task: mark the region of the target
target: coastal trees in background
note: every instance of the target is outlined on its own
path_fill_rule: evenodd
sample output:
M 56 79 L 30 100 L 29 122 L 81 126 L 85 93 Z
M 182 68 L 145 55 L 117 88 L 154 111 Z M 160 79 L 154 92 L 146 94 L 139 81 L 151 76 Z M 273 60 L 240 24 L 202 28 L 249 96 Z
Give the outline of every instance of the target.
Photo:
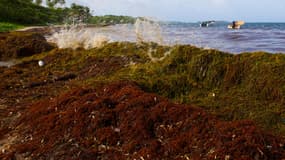
M 62 24 L 66 18 L 66 17 L 70 16 L 70 14 L 74 12 L 74 9 L 68 8 L 69 7 L 61 8 L 55 8 L 54 6 L 58 4 L 62 4 L 66 1 L 62 0 L 46 0 L 43 2 L 50 3 L 49 7 L 42 6 L 43 1 L 41 0 L 0 0 L 0 8 L 1 12 L 0 17 L 0 22 L 8 22 L 27 25 L 36 25 L 57 24 Z M 84 11 L 87 11 L 86 7 Z
M 58 4 L 61 5 L 65 4 L 65 0 L 45 0 L 45 4 L 49 7 L 52 8 L 56 7 L 54 6 Z M 29 0 L 31 1 L 38 5 L 42 5 L 43 4 L 43 0 Z
M 104 25 L 121 24 L 131 23 L 132 25 L 135 21 L 135 18 L 134 17 L 126 16 L 107 15 L 103 16 L 94 16 L 90 18 L 89 23 L 96 24 Z
M 0 17 L 0 22 L 11 22 L 21 24 L 43 24 L 47 22 L 54 22 L 58 20 L 56 16 L 56 13 L 49 9 L 35 4 L 31 1 L 23 0 L 1 0 L 0 3 L 0 8 L 1 12 Z
M 38 5 L 41 5 L 42 4 L 42 0 L 35 0 L 34 3 Z
M 66 0 L 0 0 L 0 12 L 1 10 L 0 18 L 0 22 L 6 22 L 24 25 L 38 25 L 57 24 L 70 23 L 68 24 L 75 23 L 88 23 L 98 25 L 108 25 L 128 23 L 135 23 L 135 18 L 127 16 L 117 16 L 113 15 L 97 16 L 92 16 L 89 8 L 85 6 L 79 5 L 74 3 L 69 7 L 60 7 L 60 4 L 64 4 Z M 41 5 L 47 3 L 50 5 Z
M 68 8 L 69 12 L 68 10 L 68 20 L 73 23 L 84 23 L 88 22 L 88 21 L 92 15 L 91 16 L 90 9 L 87 7 L 83 6 L 73 3 L 72 3 L 70 8 Z
M 46 0 L 47 7 L 48 6 L 52 8 L 54 8 L 54 6 L 58 4 L 62 5 L 65 4 L 65 0 Z

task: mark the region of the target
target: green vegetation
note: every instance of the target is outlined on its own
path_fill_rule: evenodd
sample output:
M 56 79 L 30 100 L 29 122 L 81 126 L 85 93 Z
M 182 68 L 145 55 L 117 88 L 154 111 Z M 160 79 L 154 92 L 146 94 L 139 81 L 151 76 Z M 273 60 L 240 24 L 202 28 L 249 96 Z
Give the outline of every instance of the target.
M 68 14 L 69 22 L 82 22 L 87 23 L 91 16 L 90 11 L 91 10 L 87 7 L 86 7 L 72 3 L 70 8 L 68 10 L 69 13 Z
M 90 17 L 89 8 L 87 7 L 82 6 L 74 4 L 71 5 L 71 8 L 55 8 L 51 7 L 49 8 L 41 6 L 30 1 L 22 0 L 1 0 L 0 3 L 0 8 L 1 12 L 0 17 L 0 22 L 7 22 L 19 24 L 30 25 L 38 25 L 57 24 L 61 24 L 72 17 L 73 19 L 78 20 L 78 18 L 83 18 L 79 16 L 83 16 L 88 19 Z M 50 3 L 58 3 L 60 2 L 56 2 L 50 1 Z
M 0 32 L 5 32 L 14 30 L 19 29 L 24 27 L 25 26 L 10 23 L 0 22 Z
M 119 24 L 133 23 L 135 22 L 135 18 L 128 16 L 120 16 L 110 15 L 106 15 L 104 16 L 94 16 L 90 18 L 89 23 L 94 24 L 106 25 Z
M 74 3 L 68 8 L 57 8 L 53 7 L 57 4 L 61 4 L 65 2 L 62 0 L 46 0 L 46 4 L 48 4 L 49 8 L 39 5 L 43 3 L 42 0 L 37 1 L 34 3 L 30 0 L 0 0 L 0 8 L 1 12 L 0 17 L 0 22 L 6 22 L 18 24 L 29 25 L 41 25 L 54 24 L 73 23 L 77 23 L 81 22 L 99 25 L 108 25 L 126 23 L 134 23 L 135 19 L 131 17 L 125 16 L 116 16 L 112 15 L 100 16 L 91 16 L 90 9 L 84 6 L 78 5 Z
M 57 4 L 64 4 L 65 2 L 65 0 L 45 0 L 46 5 L 50 7 L 51 8 L 55 8 L 53 7 Z M 35 4 L 40 5 L 43 3 L 43 0 L 35 0 Z M 33 2 L 33 0 L 29 0 L 32 2 Z
M 10 22 L 20 24 L 28 24 L 26 25 L 33 24 L 37 24 L 37 25 L 49 23 L 54 23 L 60 21 L 60 19 L 57 15 L 57 11 L 55 10 L 36 5 L 28 1 L 20 0 L 1 0 L 0 3 L 0 8 L 1 12 L 0 17 L 0 22 Z

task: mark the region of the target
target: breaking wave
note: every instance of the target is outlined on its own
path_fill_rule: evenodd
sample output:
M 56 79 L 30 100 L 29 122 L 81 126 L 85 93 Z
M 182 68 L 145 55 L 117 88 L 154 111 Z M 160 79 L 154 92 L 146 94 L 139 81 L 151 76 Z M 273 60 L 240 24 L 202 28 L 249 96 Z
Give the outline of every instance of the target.
M 89 30 L 85 29 L 85 26 L 81 26 L 75 25 L 76 26 L 65 27 L 57 32 L 53 33 L 51 36 L 47 37 L 47 41 L 53 43 L 55 43 L 58 47 L 63 49 L 66 48 L 70 48 L 75 49 L 80 48 L 89 49 L 93 48 L 100 47 L 109 42 L 110 40 L 107 36 L 93 32 Z
M 47 40 L 52 43 L 54 43 L 60 48 L 73 48 L 71 49 L 83 48 L 87 49 L 96 48 L 104 46 L 107 42 L 122 41 L 127 41 L 140 43 L 145 42 L 154 42 L 158 44 L 163 45 L 163 37 L 161 33 L 161 29 L 159 23 L 153 19 L 145 18 L 138 18 L 133 25 L 129 24 L 121 25 L 108 26 L 104 27 L 89 27 L 85 25 L 73 25 L 64 27 L 60 30 L 56 31 L 51 35 L 47 37 Z

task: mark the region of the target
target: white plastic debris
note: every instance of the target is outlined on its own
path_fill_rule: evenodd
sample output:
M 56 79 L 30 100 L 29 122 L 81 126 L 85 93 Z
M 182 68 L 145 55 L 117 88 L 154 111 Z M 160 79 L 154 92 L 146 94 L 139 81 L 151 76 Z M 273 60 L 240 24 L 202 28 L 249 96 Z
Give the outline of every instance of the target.
M 120 128 L 115 128 L 114 131 L 119 133 L 120 132 Z
M 45 61 L 39 60 L 38 63 L 39 66 L 41 67 L 45 65 L 44 62 Z

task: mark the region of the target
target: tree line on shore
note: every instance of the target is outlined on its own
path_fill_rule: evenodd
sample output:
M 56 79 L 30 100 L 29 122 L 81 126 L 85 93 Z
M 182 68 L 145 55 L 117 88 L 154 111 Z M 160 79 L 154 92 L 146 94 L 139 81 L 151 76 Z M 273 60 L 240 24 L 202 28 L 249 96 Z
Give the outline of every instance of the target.
M 0 8 L 1 12 L 0 17 L 0 22 L 6 22 L 19 24 L 26 25 L 47 25 L 52 24 L 75 23 L 88 23 L 92 24 L 105 25 L 123 23 L 134 23 L 135 18 L 127 16 L 116 16 L 112 15 L 102 16 L 92 16 L 91 11 L 88 7 L 73 3 L 68 7 L 64 6 L 66 0 L 5 0 L 0 0 Z

